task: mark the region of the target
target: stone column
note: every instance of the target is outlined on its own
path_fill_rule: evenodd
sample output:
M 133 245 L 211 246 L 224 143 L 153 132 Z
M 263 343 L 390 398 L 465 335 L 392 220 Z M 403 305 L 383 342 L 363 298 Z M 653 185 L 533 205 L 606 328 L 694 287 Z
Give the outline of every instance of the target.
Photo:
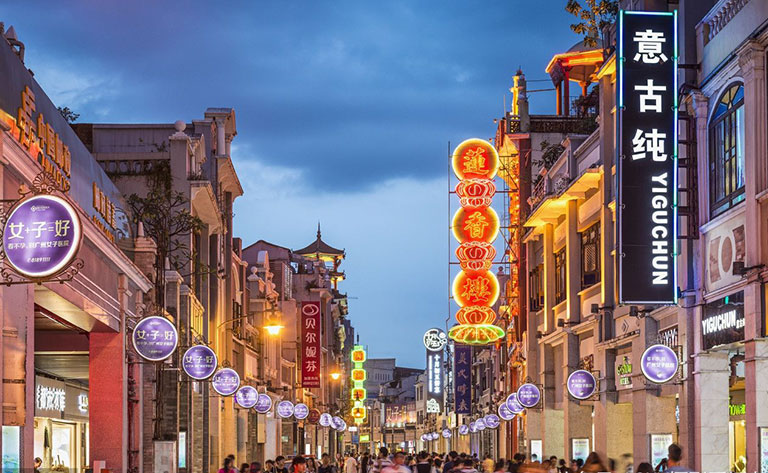
M 566 316 L 568 321 L 573 322 L 579 322 L 581 317 L 581 299 L 578 294 L 581 289 L 581 243 L 580 236 L 578 232 L 578 206 L 576 200 L 569 200 L 567 203 L 565 223 L 566 227 L 565 246 L 566 244 L 566 293 L 567 297 L 566 302 Z
M 554 243 L 554 229 L 553 224 L 549 223 L 544 225 L 543 232 L 543 242 L 544 278 L 545 289 L 544 292 L 544 334 L 549 333 L 555 329 L 554 316 L 553 308 L 555 304 L 555 266 Z
M 693 471 L 712 472 L 720 472 L 729 471 L 729 377 L 730 373 L 728 352 L 702 352 L 693 356 L 695 368 L 693 374 L 696 390 L 697 437 L 695 457 L 689 452 L 684 452 L 684 460 Z
M 118 332 L 90 332 L 89 337 L 89 394 L 90 464 L 94 465 L 94 461 L 105 460 L 107 468 L 113 471 L 126 471 L 127 463 L 127 403 L 127 390 L 126 385 L 127 367 L 125 361 L 125 334 L 122 330 Z
M 226 140 L 225 119 L 223 118 L 217 118 L 215 119 L 217 134 L 217 155 L 222 156 L 226 154 L 227 146 Z
M 744 290 L 745 341 L 745 373 L 746 435 L 747 471 L 760 471 L 760 428 L 768 428 L 768 392 L 765 387 L 768 382 L 768 341 L 762 337 L 762 326 L 760 322 L 763 318 L 762 300 L 763 294 L 760 283 L 756 282 L 746 286 Z
M 745 200 L 747 211 L 746 215 L 745 234 L 749 236 L 758 236 L 762 219 L 759 205 L 755 197 L 766 188 L 766 120 L 765 111 L 766 107 L 765 74 L 765 53 L 764 48 L 754 41 L 750 41 L 738 52 L 739 64 L 744 81 L 744 161 L 746 196 Z M 760 250 L 762 246 L 761 238 L 754 238 L 745 248 L 745 266 L 753 266 L 760 263 Z
M 564 433 L 563 438 L 566 458 L 573 458 L 572 439 L 579 438 L 585 438 L 590 439 L 590 451 L 593 447 L 592 442 L 592 406 L 588 403 L 582 404 L 568 395 L 567 389 L 563 389 L 564 423 Z M 563 383 L 570 374 L 578 369 L 580 360 L 579 343 L 579 336 L 571 333 L 569 328 L 565 335 L 565 340 L 563 344 L 563 366 L 557 368 L 563 370 Z

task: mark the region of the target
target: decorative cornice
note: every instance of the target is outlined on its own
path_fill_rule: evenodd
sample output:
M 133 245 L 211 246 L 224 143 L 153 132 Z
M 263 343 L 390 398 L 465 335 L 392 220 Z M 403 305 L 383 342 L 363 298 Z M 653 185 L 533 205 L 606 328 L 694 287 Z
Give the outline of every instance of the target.
M 713 39 L 734 17 L 750 0 L 720 0 L 702 19 L 700 23 L 708 26 L 707 37 L 707 42 Z

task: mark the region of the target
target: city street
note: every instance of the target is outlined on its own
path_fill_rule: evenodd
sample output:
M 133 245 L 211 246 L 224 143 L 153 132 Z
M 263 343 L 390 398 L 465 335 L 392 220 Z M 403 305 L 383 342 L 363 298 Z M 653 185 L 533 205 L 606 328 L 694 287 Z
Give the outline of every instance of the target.
M 0 11 L 0 388 L 2 473 L 768 473 L 768 242 L 768 0 L 445 0 L 318 0 L 111 2 L 7 2 Z

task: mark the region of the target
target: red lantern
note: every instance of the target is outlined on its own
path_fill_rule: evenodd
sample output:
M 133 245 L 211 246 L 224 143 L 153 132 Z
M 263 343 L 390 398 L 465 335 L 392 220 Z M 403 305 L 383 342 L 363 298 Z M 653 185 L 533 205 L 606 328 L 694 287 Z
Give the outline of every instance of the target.
M 453 223 L 453 232 L 456 239 L 461 243 L 468 241 L 482 241 L 490 243 L 494 241 L 498 233 L 500 225 L 499 218 L 495 211 L 489 207 L 482 207 L 478 208 L 460 208 L 454 216 Z
M 455 175 L 461 180 L 466 179 L 477 178 L 492 179 L 497 173 L 499 166 L 499 159 L 497 151 L 489 142 L 479 139 L 468 139 L 457 146 L 452 157 L 452 164 Z
M 470 325 L 493 324 L 496 318 L 496 314 L 494 310 L 489 307 L 483 306 L 466 306 L 468 307 L 463 307 L 457 312 L 456 317 L 458 322 L 463 325 Z
M 454 280 L 453 285 L 453 294 L 455 302 L 461 307 L 470 306 L 492 306 L 498 298 L 500 290 L 498 281 L 495 275 L 489 271 L 479 271 L 475 272 L 467 271 L 460 271 Z

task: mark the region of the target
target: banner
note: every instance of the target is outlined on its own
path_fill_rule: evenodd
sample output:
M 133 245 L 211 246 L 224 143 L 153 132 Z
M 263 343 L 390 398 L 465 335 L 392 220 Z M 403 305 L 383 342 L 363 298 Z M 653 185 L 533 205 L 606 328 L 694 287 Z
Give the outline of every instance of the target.
M 302 388 L 320 388 L 321 368 L 320 363 L 321 357 L 320 334 L 320 312 L 321 314 L 320 302 L 316 301 L 308 301 L 302 302 L 301 311 L 301 325 L 302 329 L 301 334 L 302 339 L 301 352 Z
M 472 347 L 468 345 L 455 344 L 454 353 L 454 385 L 455 391 L 454 396 L 455 404 L 454 409 L 456 414 L 471 414 L 471 394 L 472 374 L 471 369 Z
M 677 299 L 676 255 L 677 219 L 677 13 L 623 11 L 619 12 L 618 45 L 618 154 L 616 162 L 618 173 L 618 196 L 619 292 L 620 301 L 625 304 L 675 304 Z

